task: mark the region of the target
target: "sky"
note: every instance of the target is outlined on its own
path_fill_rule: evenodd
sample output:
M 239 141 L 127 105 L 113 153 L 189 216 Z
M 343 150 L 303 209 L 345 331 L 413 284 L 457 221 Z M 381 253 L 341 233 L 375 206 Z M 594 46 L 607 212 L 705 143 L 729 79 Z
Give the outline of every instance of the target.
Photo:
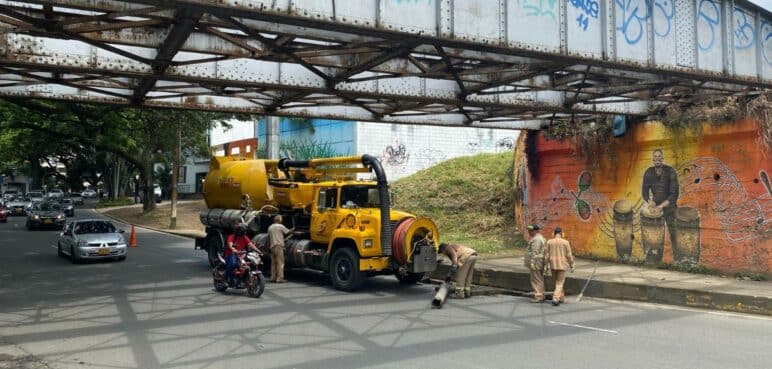
M 772 0 L 751 0 L 749 1 L 758 5 L 767 10 L 772 11 Z

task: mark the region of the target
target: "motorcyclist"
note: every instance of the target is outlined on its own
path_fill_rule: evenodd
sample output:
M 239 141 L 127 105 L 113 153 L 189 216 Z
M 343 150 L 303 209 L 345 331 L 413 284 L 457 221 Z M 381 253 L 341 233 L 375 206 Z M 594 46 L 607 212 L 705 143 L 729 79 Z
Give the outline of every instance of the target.
M 233 271 L 238 265 L 239 260 L 238 253 L 248 250 L 258 252 L 257 247 L 251 241 L 246 234 L 246 226 L 244 223 L 240 223 L 235 226 L 234 233 L 228 236 L 224 253 L 224 258 L 226 261 L 226 267 L 224 276 L 226 281 L 231 285 L 235 284 L 233 280 Z

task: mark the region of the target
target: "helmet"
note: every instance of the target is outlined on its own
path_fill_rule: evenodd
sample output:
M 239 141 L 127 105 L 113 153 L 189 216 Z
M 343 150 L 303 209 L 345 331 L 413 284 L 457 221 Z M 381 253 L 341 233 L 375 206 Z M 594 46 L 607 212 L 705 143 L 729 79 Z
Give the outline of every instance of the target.
M 246 235 L 246 225 L 242 223 L 238 223 L 235 228 L 235 232 L 236 236 L 242 236 Z

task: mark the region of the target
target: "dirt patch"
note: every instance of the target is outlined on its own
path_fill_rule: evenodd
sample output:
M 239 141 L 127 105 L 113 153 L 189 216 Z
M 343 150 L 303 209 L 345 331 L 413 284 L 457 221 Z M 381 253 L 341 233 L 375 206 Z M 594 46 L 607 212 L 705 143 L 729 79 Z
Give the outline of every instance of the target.
M 169 202 L 161 203 L 153 212 L 143 213 L 141 206 L 121 208 L 105 211 L 105 214 L 122 220 L 127 223 L 159 229 L 165 230 L 169 229 L 171 213 L 171 207 Z M 206 209 L 205 201 L 201 200 L 195 201 L 186 201 L 178 203 L 177 216 L 177 230 L 191 230 L 203 232 L 204 228 L 199 219 L 199 214 L 201 210 Z

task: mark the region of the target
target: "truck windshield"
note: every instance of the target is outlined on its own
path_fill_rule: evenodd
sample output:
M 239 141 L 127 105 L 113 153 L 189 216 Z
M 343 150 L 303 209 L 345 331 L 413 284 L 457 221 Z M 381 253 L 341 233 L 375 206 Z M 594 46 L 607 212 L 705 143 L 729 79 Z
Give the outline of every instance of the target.
M 350 186 L 344 186 L 341 191 L 341 199 L 340 203 L 342 208 L 376 208 L 380 207 L 380 199 L 378 190 L 376 186 L 364 185 L 354 185 Z

